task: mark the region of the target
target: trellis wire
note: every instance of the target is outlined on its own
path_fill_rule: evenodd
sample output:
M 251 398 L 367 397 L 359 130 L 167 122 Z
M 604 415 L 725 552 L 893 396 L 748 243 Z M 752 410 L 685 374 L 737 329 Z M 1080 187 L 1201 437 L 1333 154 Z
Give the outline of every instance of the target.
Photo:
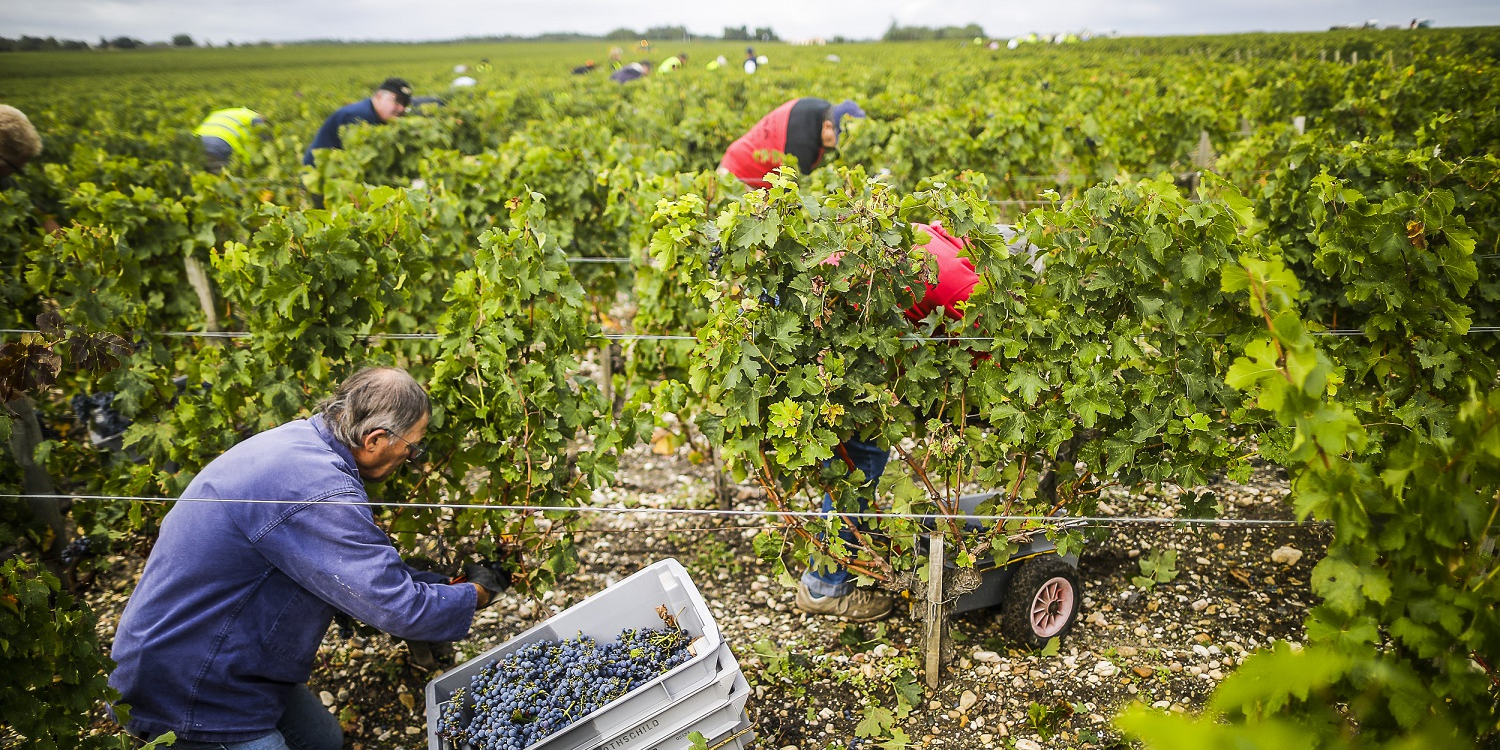
M 1230 526 L 1325 526 L 1332 522 L 1270 519 L 1235 519 L 1221 518 L 1205 519 L 1134 516 L 1113 517 L 1101 516 L 1057 517 L 1053 516 L 858 512 L 839 512 L 832 515 L 853 519 L 954 520 L 971 521 L 1014 521 L 1065 526 L 1098 526 L 1136 524 L 1176 524 Z M 655 508 L 651 507 L 622 508 L 591 506 L 481 505 L 453 503 L 417 503 L 397 501 L 368 501 L 338 504 L 356 506 L 526 512 L 571 512 L 615 515 L 624 514 L 653 514 L 710 517 L 766 517 L 822 519 L 831 514 L 820 511 L 796 511 L 740 509 Z M 120 501 L 153 503 L 190 502 L 296 505 L 311 504 L 305 500 L 234 498 L 173 498 L 137 496 L 61 494 L 26 494 L 0 493 L 0 498 L 16 499 Z
M 596 337 L 612 341 L 661 340 L 696 341 L 696 336 L 685 334 L 640 334 L 613 333 L 600 334 Z M 254 334 L 246 331 L 219 332 L 169 331 L 151 334 L 165 337 L 243 339 L 252 338 Z M 932 336 L 904 335 L 898 340 L 926 343 L 973 342 L 993 342 L 1003 340 L 995 337 L 965 336 Z M 379 333 L 360 336 L 368 341 L 405 340 L 442 340 L 445 335 L 436 333 Z M 1332 329 L 1308 333 L 1313 336 L 1356 337 L 1370 335 L 1362 329 Z M 1500 326 L 1471 326 L 1465 335 L 1500 333 Z M 38 329 L 0 329 L 0 334 L 40 334 Z M 1225 334 L 1205 334 L 1214 337 L 1221 337 Z

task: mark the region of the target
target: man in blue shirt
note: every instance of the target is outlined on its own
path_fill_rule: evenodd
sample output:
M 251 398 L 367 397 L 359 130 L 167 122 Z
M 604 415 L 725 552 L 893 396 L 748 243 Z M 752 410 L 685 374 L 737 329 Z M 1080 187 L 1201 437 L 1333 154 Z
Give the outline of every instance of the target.
M 324 149 L 342 149 L 341 128 L 354 123 L 382 124 L 403 114 L 412 102 L 412 87 L 402 78 L 387 78 L 369 98 L 345 106 L 337 110 L 327 118 L 304 153 L 303 164 L 307 167 L 315 167 L 314 151 Z M 321 174 L 310 170 L 304 172 L 304 184 L 308 187 L 315 207 L 322 208 Z
M 418 571 L 405 564 L 371 514 L 364 483 L 382 481 L 419 454 L 431 412 L 427 394 L 404 370 L 372 367 L 350 377 L 311 419 L 293 421 L 237 444 L 202 470 L 163 520 L 158 540 L 119 623 L 111 654 L 118 666 L 109 681 L 132 711 L 127 730 L 145 740 L 175 731 L 180 750 L 336 750 L 343 744 L 339 723 L 306 688 L 318 648 L 337 610 L 400 638 L 450 642 L 467 636 L 474 613 L 505 586 L 485 565 L 466 565 L 467 582 L 454 584 L 442 575 Z

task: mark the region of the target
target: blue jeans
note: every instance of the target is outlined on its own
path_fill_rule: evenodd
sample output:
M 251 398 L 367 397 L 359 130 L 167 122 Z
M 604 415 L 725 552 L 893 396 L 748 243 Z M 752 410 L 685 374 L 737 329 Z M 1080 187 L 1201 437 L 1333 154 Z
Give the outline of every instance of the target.
M 848 454 L 855 467 L 865 474 L 866 483 L 860 490 L 860 512 L 868 509 L 867 495 L 872 495 L 889 460 L 889 450 L 880 448 L 877 442 L 861 440 L 856 436 L 841 444 Z M 817 596 L 845 596 L 855 588 L 855 580 L 848 570 L 842 567 L 837 567 L 826 572 L 813 568 L 804 573 L 801 581 L 811 593 Z M 840 532 L 840 538 L 851 543 L 858 541 L 852 530 L 845 529 Z M 823 513 L 829 513 L 833 510 L 832 498 L 825 493 L 823 501 Z M 867 525 L 861 520 L 857 525 L 863 529 Z M 834 460 L 842 463 L 842 457 L 837 454 Z
M 286 709 L 274 731 L 262 737 L 248 741 L 228 743 L 216 742 L 199 742 L 180 740 L 171 746 L 174 750 L 340 750 L 343 745 L 343 733 L 338 719 L 327 710 L 305 685 L 297 685 L 288 697 Z

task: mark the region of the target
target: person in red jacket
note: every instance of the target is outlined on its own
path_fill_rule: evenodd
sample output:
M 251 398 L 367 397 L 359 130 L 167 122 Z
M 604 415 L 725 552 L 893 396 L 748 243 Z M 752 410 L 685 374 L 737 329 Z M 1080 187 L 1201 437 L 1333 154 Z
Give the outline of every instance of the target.
M 961 255 L 965 242 L 948 234 L 938 222 L 929 225 L 915 224 L 912 229 L 926 232 L 932 239 L 920 246 L 937 262 L 936 278 L 928 278 L 922 291 L 910 289 L 915 302 L 903 312 L 915 324 L 940 306 L 947 317 L 957 320 L 963 317 L 958 305 L 968 299 L 979 280 L 972 261 Z M 806 613 L 839 616 L 858 623 L 880 619 L 892 612 L 894 600 L 889 594 L 873 589 L 856 587 L 855 580 L 846 568 L 836 567 L 829 569 L 810 569 L 802 576 L 795 599 L 796 608 Z M 872 495 L 888 461 L 890 449 L 881 447 L 877 440 L 863 440 L 857 433 L 841 443 L 835 454 L 865 475 L 866 483 L 862 496 Z M 857 543 L 855 533 L 846 529 L 839 535 L 849 544 Z M 824 513 L 832 512 L 832 498 L 825 494 L 823 508 Z M 842 262 L 842 253 L 835 253 L 824 263 L 835 264 Z
M 848 116 L 864 118 L 865 112 L 853 100 L 846 100 L 835 106 L 822 99 L 809 97 L 788 101 L 764 117 L 744 135 L 732 143 L 721 160 L 718 172 L 734 175 L 752 188 L 769 188 L 769 183 L 763 178 L 783 163 L 785 155 L 793 155 L 802 174 L 809 174 L 821 161 L 825 151 L 837 146 L 842 127 L 842 118 Z

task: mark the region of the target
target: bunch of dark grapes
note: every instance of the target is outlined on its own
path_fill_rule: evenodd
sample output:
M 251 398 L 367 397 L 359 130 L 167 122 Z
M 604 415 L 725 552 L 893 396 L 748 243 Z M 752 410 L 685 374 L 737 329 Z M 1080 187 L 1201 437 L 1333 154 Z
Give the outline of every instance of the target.
M 710 251 L 708 261 L 708 269 L 711 274 L 718 275 L 724 250 L 721 244 L 715 243 Z
M 439 733 L 450 741 L 454 746 L 459 747 L 466 743 L 468 738 L 463 717 L 466 701 L 466 688 L 460 687 L 453 692 L 449 702 L 442 706 L 438 719 Z
M 65 565 L 71 565 L 99 554 L 92 537 L 82 536 L 68 543 L 60 553 L 60 558 Z
M 531 644 L 485 665 L 471 680 L 466 698 L 456 690 L 451 703 L 442 710 L 438 722 L 438 733 L 460 748 L 466 743 L 476 750 L 523 750 L 623 696 L 691 658 L 688 648 L 691 639 L 680 629 L 626 630 L 616 642 L 601 645 L 587 635 L 563 641 L 543 641 Z M 472 702 L 471 718 L 464 724 L 464 703 Z
M 131 424 L 131 420 L 123 416 L 112 408 L 115 394 L 111 391 L 84 395 L 75 395 L 70 402 L 75 418 L 102 438 L 109 438 L 124 432 Z

